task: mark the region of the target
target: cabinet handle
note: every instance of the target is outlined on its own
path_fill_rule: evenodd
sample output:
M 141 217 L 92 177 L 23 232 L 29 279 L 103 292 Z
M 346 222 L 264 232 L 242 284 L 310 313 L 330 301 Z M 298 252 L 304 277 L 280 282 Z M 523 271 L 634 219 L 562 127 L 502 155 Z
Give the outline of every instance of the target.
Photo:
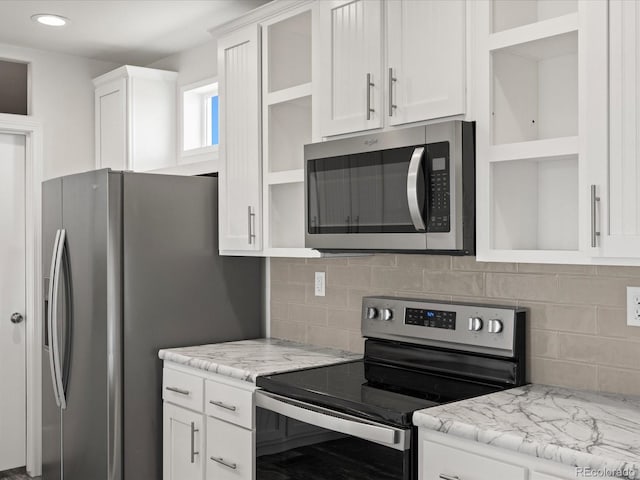
M 190 391 L 182 389 L 175 387 L 168 386 L 167 385 L 166 390 L 183 395 L 187 396 L 190 395 Z
M 391 118 L 393 115 L 394 110 L 397 106 L 393 101 L 393 86 L 397 79 L 393 74 L 393 68 L 389 66 L 388 73 L 389 96 L 388 114 Z
M 237 407 L 232 405 L 229 405 L 219 401 L 211 400 L 210 399 L 209 403 L 216 406 L 235 412 L 237 409 Z
M 200 453 L 195 451 L 195 433 L 199 431 L 199 430 L 195 428 L 195 423 L 191 421 L 191 457 L 190 459 L 192 464 L 195 463 L 195 456 L 199 454 Z
M 231 469 L 236 470 L 237 468 L 237 464 L 235 463 L 228 462 L 221 457 L 212 457 L 214 456 L 210 457 L 211 460 Z
M 597 247 L 597 239 L 601 234 L 601 232 L 597 230 L 596 224 L 597 216 L 597 205 L 600 201 L 600 198 L 597 193 L 596 185 L 591 185 L 591 247 Z
M 254 232 L 255 214 L 256 213 L 252 212 L 252 207 L 248 205 L 248 244 L 251 245 L 255 239 L 256 236 Z
M 440 474 L 439 477 L 442 480 L 460 480 L 460 477 L 452 475 L 442 474 Z
M 375 86 L 371 79 L 372 77 L 371 73 L 367 73 L 366 78 L 366 89 L 367 93 L 366 98 L 366 119 L 371 121 L 371 113 L 376 111 L 371 107 L 371 88 Z

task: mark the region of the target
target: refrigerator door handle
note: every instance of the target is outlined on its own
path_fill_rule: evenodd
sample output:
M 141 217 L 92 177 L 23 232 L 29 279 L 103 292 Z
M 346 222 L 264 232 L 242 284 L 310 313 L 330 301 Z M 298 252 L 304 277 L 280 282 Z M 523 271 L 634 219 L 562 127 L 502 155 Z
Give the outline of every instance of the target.
M 66 409 L 66 402 L 62 378 L 62 366 L 60 360 L 60 348 L 58 334 L 58 326 L 57 301 L 59 292 L 60 274 L 63 252 L 65 248 L 66 231 L 61 228 L 58 240 L 58 245 L 56 250 L 54 274 L 51 281 L 52 287 L 52 297 L 50 301 L 50 318 L 51 324 L 50 333 L 52 336 L 52 340 L 50 344 L 50 354 L 53 358 L 53 366 L 55 377 L 55 384 L 57 392 L 57 402 L 60 408 Z
M 58 229 L 56 233 L 51 260 L 50 277 L 48 292 L 47 330 L 47 341 L 52 382 L 56 404 L 59 408 L 61 405 L 58 390 L 57 374 L 55 369 L 54 356 L 53 332 L 54 292 L 54 281 L 56 273 L 57 261 L 58 256 L 57 253 L 59 247 L 59 243 L 61 231 Z

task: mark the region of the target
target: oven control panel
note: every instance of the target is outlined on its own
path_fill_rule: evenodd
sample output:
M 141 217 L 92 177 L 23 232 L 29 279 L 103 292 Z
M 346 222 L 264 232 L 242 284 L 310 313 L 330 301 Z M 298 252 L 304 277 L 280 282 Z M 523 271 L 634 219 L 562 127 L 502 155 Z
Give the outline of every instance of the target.
M 452 302 L 439 302 L 427 300 L 392 297 L 363 297 L 362 331 L 363 337 L 394 340 L 403 342 L 436 346 L 464 351 L 470 351 L 512 357 L 519 335 L 524 335 L 525 310 L 517 307 L 505 306 L 481 305 Z

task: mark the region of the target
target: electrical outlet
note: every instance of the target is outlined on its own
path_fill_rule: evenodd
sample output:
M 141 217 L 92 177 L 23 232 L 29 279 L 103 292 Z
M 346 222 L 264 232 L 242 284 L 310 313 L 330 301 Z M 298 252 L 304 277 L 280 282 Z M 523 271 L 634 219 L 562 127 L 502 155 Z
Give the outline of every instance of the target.
M 315 296 L 325 296 L 325 272 L 315 272 Z
M 627 287 L 627 325 L 632 326 L 640 326 L 640 287 Z

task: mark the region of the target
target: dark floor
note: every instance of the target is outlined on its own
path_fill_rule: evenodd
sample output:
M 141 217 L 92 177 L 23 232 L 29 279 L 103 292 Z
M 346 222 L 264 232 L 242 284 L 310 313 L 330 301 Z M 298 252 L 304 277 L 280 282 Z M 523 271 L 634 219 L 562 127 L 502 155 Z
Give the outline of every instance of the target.
M 0 472 L 0 480 L 31 480 L 32 477 L 30 477 L 27 475 L 24 467 L 14 469 Z M 39 478 L 41 477 L 36 477 Z

